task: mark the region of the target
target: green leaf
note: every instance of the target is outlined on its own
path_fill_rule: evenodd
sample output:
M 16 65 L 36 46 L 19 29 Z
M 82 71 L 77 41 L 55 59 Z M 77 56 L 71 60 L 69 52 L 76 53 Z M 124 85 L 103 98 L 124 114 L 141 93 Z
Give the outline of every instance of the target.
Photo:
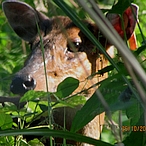
M 136 100 L 138 99 L 133 99 L 135 102 L 135 104 L 134 104 L 127 109 L 126 110 L 126 114 L 128 118 L 129 120 L 130 118 L 130 124 L 131 126 L 135 126 L 136 124 L 139 120 L 144 111 L 143 110 L 141 104 Z
M 71 130 L 72 132 L 76 132 L 86 125 L 87 124 L 96 116 L 103 112 L 105 110 L 96 93 L 96 91 L 93 95 L 85 104 L 76 114 L 73 120 Z M 112 111 L 122 110 L 127 108 L 134 104 L 135 106 L 136 102 L 130 99 L 127 100 L 129 101 L 124 102 L 119 100 L 120 91 L 124 90 L 126 88 L 124 87 L 122 81 L 119 85 L 119 80 L 116 79 L 116 80 L 111 81 L 108 85 L 107 81 L 101 85 L 99 88 L 100 91 L 102 91 L 102 93 L 106 102 L 107 102 L 110 109 Z
M 66 78 L 65 80 L 62 80 L 64 81 L 60 83 L 57 88 L 57 92 L 55 93 L 56 95 L 57 96 L 61 98 L 64 98 L 70 95 L 74 90 L 78 88 L 79 84 L 79 80 L 76 79 L 71 77 Z
M 39 104 L 40 109 L 44 112 L 48 110 L 48 106 L 43 104 Z
M 104 109 L 100 101 L 99 101 L 97 96 L 95 92 L 93 95 L 86 103 L 82 108 L 82 109 L 77 112 L 75 118 L 73 120 L 71 130 L 72 132 L 76 132 L 86 125 L 88 123 L 98 114 L 102 113 L 104 110 Z
M 116 14 L 121 14 L 122 15 L 125 9 L 131 5 L 131 1 L 124 0 L 120 0 L 112 7 L 113 8 L 109 11 Z
M 14 143 L 15 139 L 14 136 L 3 136 L 5 137 L 0 137 L 0 145 L 3 146 L 14 146 L 15 145 L 15 141 Z
M 17 135 L 30 135 L 45 136 L 50 137 L 50 136 L 54 137 L 58 137 L 67 139 L 76 141 L 80 142 L 87 143 L 97 146 L 99 145 L 100 146 L 112 146 L 112 145 L 105 142 L 99 141 L 101 140 L 96 140 L 92 138 L 81 135 L 80 134 L 67 131 L 55 130 L 51 130 L 47 128 L 40 128 L 36 129 L 28 129 L 18 130 L 14 130 L 0 131 L 0 136 L 4 136 Z
M 143 140 L 145 135 L 144 132 L 138 131 L 137 132 L 133 131 L 126 139 L 124 142 L 125 146 L 127 145 L 128 146 L 144 146 Z
M 20 139 L 18 143 L 20 144 L 18 145 L 25 146 L 29 146 L 26 141 L 27 140 L 21 139 Z
M 35 99 L 43 97 L 44 98 L 45 96 L 46 98 L 49 93 L 41 91 L 37 91 L 31 90 L 27 92 L 26 92 L 22 98 L 21 96 L 20 102 L 23 102 L 35 100 Z
M 12 127 L 13 121 L 10 115 L 4 114 L 6 113 L 0 113 L 0 129 L 5 130 L 6 129 L 10 129 Z
M 29 145 L 34 146 L 44 146 L 44 144 L 40 142 L 37 138 L 34 139 L 28 142 Z
M 73 96 L 73 97 L 67 100 L 67 101 L 69 104 L 74 106 L 81 105 L 85 104 L 86 100 L 87 99 L 83 96 L 80 96 L 76 95 L 78 96 Z
M 80 105 L 84 105 L 86 101 L 86 98 L 84 96 L 80 96 L 76 95 L 78 96 L 74 96 L 64 101 L 60 100 L 58 104 L 54 105 L 53 108 L 66 107 L 70 107 L 74 108 L 76 106 Z

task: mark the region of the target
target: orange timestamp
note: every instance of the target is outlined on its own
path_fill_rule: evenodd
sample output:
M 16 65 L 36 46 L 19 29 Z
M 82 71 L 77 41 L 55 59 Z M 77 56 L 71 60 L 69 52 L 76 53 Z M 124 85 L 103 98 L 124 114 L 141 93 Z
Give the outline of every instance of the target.
M 127 132 L 132 131 L 137 132 L 138 131 L 142 132 L 146 132 L 146 126 L 122 126 L 121 130 L 122 128 L 122 132 Z

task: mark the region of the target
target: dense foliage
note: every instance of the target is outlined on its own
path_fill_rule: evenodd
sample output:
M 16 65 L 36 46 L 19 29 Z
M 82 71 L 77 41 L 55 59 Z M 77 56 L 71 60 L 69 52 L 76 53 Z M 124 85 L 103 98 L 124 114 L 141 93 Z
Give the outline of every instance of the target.
M 145 109 L 146 105 L 143 103 L 140 92 L 135 84 L 132 82 L 133 78 L 126 69 L 122 60 L 116 50 L 115 53 L 115 57 L 112 61 L 116 62 L 121 71 L 122 72 L 118 72 L 113 65 L 109 64 L 109 68 L 104 68 L 101 72 L 103 73 L 108 71 L 109 77 L 102 82 L 99 88 L 105 100 L 108 104 L 110 111 L 106 111 L 107 113 L 106 121 L 101 136 L 101 140 L 98 141 L 78 135 L 74 136 L 74 133 L 85 125 L 90 121 L 98 114 L 106 110 L 105 108 L 97 97 L 96 92 L 77 114 L 73 122 L 71 132 L 65 131 L 56 131 L 51 129 L 48 125 L 38 126 L 34 128 L 30 126 L 32 121 L 39 118 L 42 114 L 46 116 L 50 113 L 48 106 L 55 108 L 59 106 L 72 106 L 85 103 L 84 97 L 77 95 L 68 100 L 62 101 L 61 99 L 70 95 L 78 86 L 79 81 L 73 78 L 69 78 L 60 84 L 56 93 L 53 93 L 60 98 L 57 103 L 53 103 L 51 104 L 46 100 L 52 93 L 28 91 L 21 99 L 21 102 L 30 101 L 22 108 L 18 107 L 11 103 L 0 104 L 0 145 L 15 145 L 19 146 L 26 145 L 43 145 L 42 143 L 43 139 L 35 139 L 27 143 L 22 135 L 31 135 L 32 133 L 43 136 L 55 136 L 62 137 L 66 139 L 70 139 L 79 140 L 102 146 L 107 145 L 113 145 L 117 142 L 122 142 L 126 145 L 131 146 L 135 145 L 140 146 L 146 145 L 146 140 L 143 133 L 146 131 L 145 113 Z M 16 95 L 11 94 L 9 88 L 13 75 L 22 67 L 26 57 L 30 53 L 29 45 L 20 39 L 12 30 L 9 26 L 2 10 L 2 5 L 0 5 L 0 97 L 12 97 Z M 32 1 L 28 0 L 24 1 L 34 7 L 38 7 L 40 3 L 43 5 L 42 11 L 50 17 L 57 15 L 64 15 L 68 14 L 66 9 L 69 11 L 77 10 L 75 12 L 80 19 L 90 19 L 88 13 L 80 6 L 79 6 L 77 1 L 73 2 L 73 1 L 64 0 L 64 3 L 68 6 L 65 10 L 56 0 L 43 1 L 37 0 Z M 136 27 L 136 34 L 138 45 L 136 52 L 132 52 L 144 70 L 146 71 L 146 43 L 145 45 L 146 27 L 145 11 L 146 5 L 145 0 L 137 0 L 133 1 L 139 6 L 139 26 Z M 101 0 L 97 1 L 104 12 L 110 9 L 114 3 L 114 0 L 109 1 Z M 140 77 L 137 76 L 140 85 L 144 92 L 146 91 L 146 85 L 140 81 Z M 119 0 L 120 7 L 124 7 L 124 0 Z M 125 77 L 129 84 L 123 80 L 123 76 Z M 109 113 L 112 113 L 112 118 L 109 119 Z M 111 120 L 112 119 L 114 127 L 112 127 Z M 48 126 L 51 130 L 47 130 Z M 41 98 L 41 101 L 36 99 Z M 69 89 L 64 91 L 67 87 Z

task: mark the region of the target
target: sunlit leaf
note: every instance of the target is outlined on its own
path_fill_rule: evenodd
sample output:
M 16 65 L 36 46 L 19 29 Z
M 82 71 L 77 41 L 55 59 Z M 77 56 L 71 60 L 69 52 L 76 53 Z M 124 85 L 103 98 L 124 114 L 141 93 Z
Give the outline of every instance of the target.
M 6 129 L 10 129 L 12 127 L 13 121 L 10 115 L 4 114 L 6 113 L 0 113 L 0 129 L 5 130 Z
M 28 144 L 32 146 L 44 146 L 44 144 L 40 142 L 40 140 L 36 138 L 34 139 L 29 141 Z
M 27 92 L 26 92 L 22 98 L 21 97 L 20 102 L 30 101 L 34 100 L 38 98 L 42 98 L 47 97 L 49 93 L 48 93 L 41 91 L 37 91 L 31 90 Z

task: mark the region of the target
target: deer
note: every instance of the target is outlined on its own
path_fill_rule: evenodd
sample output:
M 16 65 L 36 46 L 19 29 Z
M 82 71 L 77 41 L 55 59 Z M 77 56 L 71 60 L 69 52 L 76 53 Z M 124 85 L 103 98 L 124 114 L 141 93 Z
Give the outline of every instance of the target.
M 11 92 L 19 95 L 23 95 L 30 90 L 55 92 L 59 84 L 68 77 L 72 77 L 79 80 L 79 87 L 73 93 L 77 93 L 88 88 L 96 83 L 101 81 L 107 78 L 107 72 L 102 75 L 93 77 L 87 80 L 88 77 L 99 70 L 107 66 L 108 62 L 102 53 L 96 47 L 96 51 L 92 51 L 95 47 L 95 46 L 74 23 L 69 17 L 65 16 L 57 16 L 50 18 L 33 8 L 29 5 L 24 2 L 12 0 L 7 0 L 2 3 L 3 10 L 8 21 L 10 25 L 16 34 L 22 39 L 30 44 L 31 52 L 24 64 L 21 70 L 15 74 L 10 87 Z M 137 8 L 134 4 L 129 7 L 124 11 L 124 30 L 122 29 L 120 17 L 116 14 L 108 14 L 107 17 L 120 36 L 124 39 L 124 32 L 126 32 L 127 39 L 130 39 L 133 34 L 135 28 L 136 22 L 133 12 L 137 15 Z M 96 139 L 99 139 L 102 129 L 101 125 L 104 125 L 104 119 L 105 115 L 106 114 L 102 113 L 96 117 L 78 132 L 82 134 Z M 102 35 L 97 25 L 91 22 L 85 20 L 84 22 L 91 32 L 98 38 L 100 43 L 104 46 L 107 51 L 113 45 L 105 39 L 107 38 Z M 66 116 L 65 122 L 67 130 L 70 130 L 71 124 L 76 112 L 83 107 L 79 105 L 73 108 L 69 107 L 65 107 L 66 111 Z M 63 113 L 64 115 L 64 108 L 58 108 L 53 111 L 53 115 L 54 123 L 60 126 L 63 126 L 64 120 Z M 42 53 L 41 46 L 41 41 L 44 48 L 44 53 L 46 69 L 46 74 L 48 82 L 48 91 L 46 88 L 46 79 L 44 71 L 44 66 Z M 83 93 L 87 101 L 96 90 L 97 89 L 93 88 L 91 90 L 87 90 L 87 92 Z M 67 141 L 68 144 L 77 145 L 85 145 L 85 144 L 72 141 Z M 56 98 L 51 97 L 53 101 Z

